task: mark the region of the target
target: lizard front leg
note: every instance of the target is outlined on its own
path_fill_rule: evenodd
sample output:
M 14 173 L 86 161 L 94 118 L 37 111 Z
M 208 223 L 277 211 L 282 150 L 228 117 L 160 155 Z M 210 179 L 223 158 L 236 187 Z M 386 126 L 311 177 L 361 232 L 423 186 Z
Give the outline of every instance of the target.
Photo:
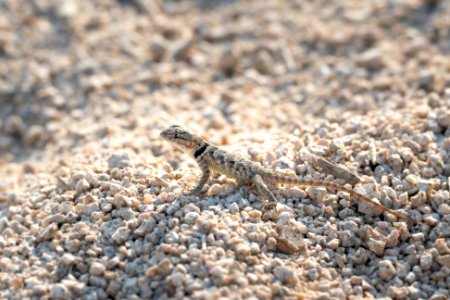
M 202 175 L 199 181 L 195 187 L 190 191 L 186 194 L 187 196 L 199 194 L 209 178 L 210 174 L 210 171 L 207 164 L 204 160 L 197 160 L 197 162 L 202 172 Z
M 276 206 L 277 200 L 276 198 L 264 182 L 261 176 L 257 174 L 252 179 L 252 181 L 254 185 L 257 189 L 260 194 L 265 198 L 267 202 L 264 204 L 264 208 L 265 214 L 263 217 L 264 220 L 272 220 L 276 219 L 277 214 L 276 211 Z

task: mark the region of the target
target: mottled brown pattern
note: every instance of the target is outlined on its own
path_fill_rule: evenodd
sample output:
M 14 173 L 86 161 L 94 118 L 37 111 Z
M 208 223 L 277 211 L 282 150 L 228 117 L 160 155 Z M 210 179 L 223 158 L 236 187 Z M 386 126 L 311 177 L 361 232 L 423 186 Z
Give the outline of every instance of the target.
M 336 183 L 317 180 L 306 180 L 290 175 L 263 168 L 259 163 L 251 161 L 234 154 L 228 153 L 223 150 L 211 145 L 198 136 L 179 126 L 174 125 L 161 132 L 161 136 L 175 144 L 179 148 L 193 156 L 196 160 L 203 173 L 201 178 L 197 185 L 189 194 L 199 193 L 208 180 L 211 171 L 223 174 L 236 180 L 241 183 L 255 186 L 258 191 L 265 199 L 270 200 L 266 207 L 267 208 L 273 209 L 277 200 L 266 184 L 287 184 L 305 187 L 322 187 L 344 192 L 349 193 L 352 197 L 382 210 L 385 212 L 412 223 L 419 223 L 414 221 L 409 217 L 392 210 L 378 203 L 363 195 Z M 206 145 L 205 151 L 197 151 L 197 150 Z M 195 152 L 202 154 L 195 157 Z

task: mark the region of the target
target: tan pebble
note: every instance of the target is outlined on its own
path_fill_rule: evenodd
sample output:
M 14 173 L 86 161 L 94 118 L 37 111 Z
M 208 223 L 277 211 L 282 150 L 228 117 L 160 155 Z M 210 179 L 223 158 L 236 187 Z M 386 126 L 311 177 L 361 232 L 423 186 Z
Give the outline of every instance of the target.
M 90 186 L 87 180 L 86 179 L 82 179 L 77 182 L 75 190 L 76 190 L 77 194 L 80 194 L 89 190 Z
M 15 231 L 16 233 L 20 234 L 24 232 L 28 231 L 28 229 L 17 221 L 18 220 L 14 220 L 10 222 L 9 227 Z M 0 227 L 0 232 L 2 231 Z
M 66 240 L 64 244 L 64 246 L 69 252 L 73 253 L 77 252 L 80 248 L 81 244 L 79 240 Z
M 409 292 L 407 287 L 401 287 L 389 286 L 388 291 L 389 295 L 394 298 L 397 299 L 405 299 L 409 296 Z
M 204 216 L 200 216 L 196 221 L 196 225 L 202 230 L 209 233 L 215 229 L 217 225 L 217 222 L 215 218 L 209 218 Z
M 251 250 L 251 254 L 254 255 L 258 255 L 261 251 L 260 247 L 258 243 L 253 242 L 250 246 Z
M 450 254 L 445 254 L 447 255 L 441 255 L 437 256 L 437 258 L 436 259 L 439 264 L 445 267 L 450 268 Z
M 359 66 L 370 69 L 375 68 L 380 68 L 384 66 L 384 57 L 380 49 L 376 48 L 372 48 L 368 50 L 359 55 L 358 59 L 357 57 L 357 62 Z
M 277 240 L 273 237 L 269 237 L 267 240 L 267 245 L 269 250 L 275 250 L 277 246 Z
M 92 275 L 100 276 L 101 275 L 105 272 L 106 269 L 104 265 L 99 262 L 93 262 L 90 267 L 89 270 L 89 274 Z
M 84 201 L 82 201 L 86 204 L 90 204 L 96 202 L 98 201 L 96 200 L 98 200 L 96 196 L 92 195 L 91 193 L 87 193 L 84 198 Z
M 12 135 L 20 135 L 24 132 L 25 128 L 24 123 L 21 117 L 17 115 L 12 115 L 7 118 L 4 124 L 4 130 L 7 134 Z
M 320 202 L 320 203 L 324 201 L 326 195 L 328 194 L 325 188 L 319 188 L 316 187 L 312 188 L 308 188 L 307 191 L 308 196 L 314 200 Z
M 141 226 L 135 230 L 134 234 L 138 237 L 142 237 L 144 236 L 153 229 L 156 223 L 155 222 L 153 218 L 141 224 Z
M 249 217 L 255 219 L 260 218 L 262 216 L 262 212 L 258 210 L 252 210 L 248 212 Z
M 65 215 L 62 214 L 62 213 L 59 213 L 52 215 L 46 218 L 44 221 L 45 224 L 52 224 L 50 223 L 60 224 L 65 222 Z
M 368 247 L 371 251 L 377 255 L 383 255 L 385 248 L 386 244 L 384 241 L 380 240 L 376 240 L 372 238 L 370 238 L 367 242 Z
M 242 243 L 237 244 L 236 249 L 235 248 L 237 254 L 240 256 L 249 256 L 251 254 L 251 250 L 250 246 L 246 243 L 244 242 L 240 242 Z
M 155 182 L 160 186 L 163 187 L 167 187 L 169 186 L 169 182 L 168 182 L 160 177 L 156 176 L 153 178 L 155 178 Z
M 294 286 L 298 283 L 298 279 L 295 272 L 291 269 L 284 266 L 277 266 L 273 271 L 275 277 L 285 284 L 292 286 Z
M 382 279 L 386 281 L 391 279 L 396 273 L 396 270 L 393 264 L 390 260 L 383 260 L 379 262 L 378 267 L 378 274 L 380 277 Z
M 3 270 L 8 271 L 12 270 L 13 266 L 12 260 L 9 258 L 5 257 L 1 257 L 0 260 L 0 268 Z
M 168 202 L 169 198 L 169 194 L 166 192 L 162 192 L 160 195 L 161 199 L 166 203 Z
M 296 187 L 292 187 L 294 188 L 290 188 L 287 192 L 289 197 L 291 198 L 302 199 L 306 198 L 307 194 L 305 191 L 300 189 Z
M 32 146 L 38 143 L 39 141 L 44 139 L 45 138 L 44 136 L 45 132 L 43 127 L 38 125 L 34 125 L 30 127 L 26 132 L 24 139 L 25 144 L 29 146 Z
M 121 186 L 119 184 L 115 183 L 111 183 L 109 187 L 109 189 L 111 193 L 112 196 L 113 194 L 113 196 L 120 191 L 121 191 Z
M 18 277 L 15 277 L 10 280 L 10 286 L 15 289 L 18 289 L 23 287 L 24 285 L 23 279 Z
M 279 237 L 277 240 L 277 247 L 279 251 L 288 254 L 294 254 L 300 252 L 300 247 L 288 239 L 287 239 L 283 237 Z
M 168 275 L 166 274 L 170 273 L 173 268 L 173 265 L 169 258 L 164 258 L 158 265 L 148 268 L 146 272 L 146 276 L 152 277 L 156 275 L 163 276 Z
M 66 266 L 69 266 L 76 262 L 77 258 L 73 255 L 69 253 L 65 253 L 61 258 L 61 263 Z
M 449 205 L 445 203 L 444 203 L 440 205 L 438 209 L 438 213 L 442 216 L 444 217 L 448 215 L 450 215 L 450 205 Z
M 450 254 L 450 249 L 449 244 L 445 241 L 447 240 L 443 238 L 439 238 L 435 241 L 434 245 L 437 250 L 438 250 L 440 254 Z
M 153 199 L 152 195 L 148 194 L 144 194 L 144 204 L 150 204 L 153 200 Z
M 386 248 L 390 248 L 395 247 L 399 244 L 400 238 L 399 240 L 400 234 L 398 230 L 392 230 L 389 234 L 386 239 Z
M 82 207 L 83 209 L 79 212 L 80 214 L 91 215 L 92 213 L 100 210 L 99 205 L 98 203 L 92 203 L 88 205 L 83 205 Z
M 53 238 L 54 237 L 57 230 L 57 225 L 55 224 L 51 224 L 50 226 L 46 227 L 38 234 L 36 239 L 38 242 L 47 241 Z
M 215 196 L 219 194 L 223 191 L 222 185 L 218 184 L 214 184 L 210 187 L 209 192 L 209 193 L 211 196 Z
M 328 248 L 335 250 L 336 249 L 339 247 L 339 243 L 340 243 L 339 239 L 333 239 L 326 244 Z

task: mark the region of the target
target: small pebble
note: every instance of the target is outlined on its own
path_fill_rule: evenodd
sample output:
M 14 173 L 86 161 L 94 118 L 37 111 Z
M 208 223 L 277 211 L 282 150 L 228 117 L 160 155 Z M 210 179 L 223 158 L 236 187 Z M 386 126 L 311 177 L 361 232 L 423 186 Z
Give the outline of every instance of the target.
M 378 274 L 380 277 L 382 279 L 386 281 L 391 279 L 396 273 L 396 270 L 393 264 L 390 260 L 383 260 L 379 262 L 378 267 Z
M 105 271 L 106 269 L 104 265 L 98 262 L 93 262 L 90 267 L 89 270 L 89 274 L 98 276 L 102 275 Z

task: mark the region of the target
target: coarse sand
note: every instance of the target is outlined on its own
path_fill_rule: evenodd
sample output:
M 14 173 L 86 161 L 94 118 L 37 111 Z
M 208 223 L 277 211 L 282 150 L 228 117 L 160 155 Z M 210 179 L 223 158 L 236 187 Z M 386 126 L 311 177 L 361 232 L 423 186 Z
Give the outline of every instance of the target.
M 0 2 L 0 299 L 162 299 L 170 298 L 221 299 L 448 299 L 450 288 L 450 1 L 438 0 L 327 0 L 309 1 L 287 0 L 252 1 L 70 0 L 4 0 Z M 262 221 L 262 199 L 249 187 L 242 187 L 220 175 L 212 177 L 206 196 L 183 196 L 197 181 L 201 171 L 195 161 L 158 137 L 161 130 L 172 124 L 180 124 L 227 150 L 259 162 L 269 168 L 295 172 L 299 177 L 333 180 L 424 223 L 412 226 L 350 198 L 347 194 L 316 188 L 281 187 L 272 189 L 278 200 L 279 217 L 273 221 Z M 320 162 L 329 161 L 349 176 L 338 176 Z

